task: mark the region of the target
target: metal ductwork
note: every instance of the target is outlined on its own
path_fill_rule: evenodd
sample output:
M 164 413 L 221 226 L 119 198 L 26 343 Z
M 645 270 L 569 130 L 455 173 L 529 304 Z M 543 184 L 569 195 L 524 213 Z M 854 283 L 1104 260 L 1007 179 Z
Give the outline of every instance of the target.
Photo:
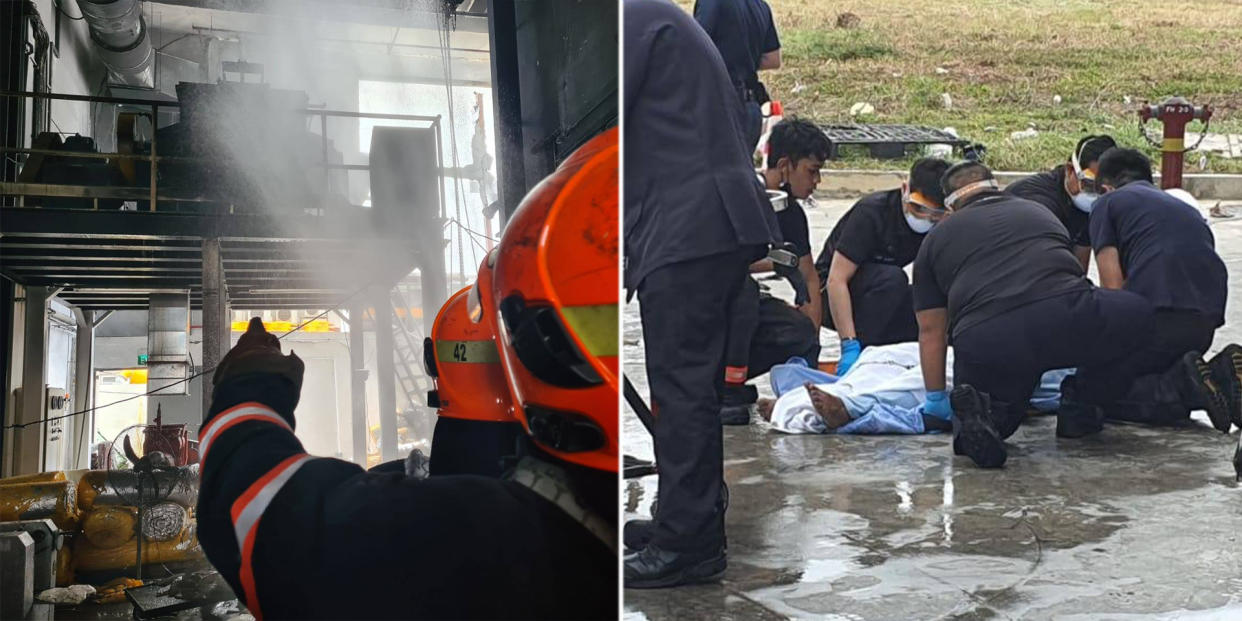
M 188 395 L 190 366 L 189 351 L 190 309 L 189 291 L 171 294 L 150 294 L 148 316 L 148 387 L 153 395 Z
M 154 53 L 143 16 L 141 0 L 78 0 L 78 5 L 89 27 L 91 38 L 101 51 L 101 57 L 108 70 L 110 83 L 141 88 L 154 88 Z

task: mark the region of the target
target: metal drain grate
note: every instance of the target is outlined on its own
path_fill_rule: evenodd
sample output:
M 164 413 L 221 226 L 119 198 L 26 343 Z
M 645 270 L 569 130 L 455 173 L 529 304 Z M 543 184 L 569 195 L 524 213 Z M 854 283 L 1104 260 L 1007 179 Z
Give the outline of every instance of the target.
M 904 156 L 907 148 L 912 145 L 939 144 L 947 144 L 959 148 L 968 146 L 970 142 L 953 136 L 939 129 L 913 125 L 873 124 L 851 124 L 847 125 L 821 125 L 831 144 L 830 159 L 839 159 L 839 147 L 843 145 L 859 145 L 867 147 L 873 157 L 883 159 L 896 159 Z

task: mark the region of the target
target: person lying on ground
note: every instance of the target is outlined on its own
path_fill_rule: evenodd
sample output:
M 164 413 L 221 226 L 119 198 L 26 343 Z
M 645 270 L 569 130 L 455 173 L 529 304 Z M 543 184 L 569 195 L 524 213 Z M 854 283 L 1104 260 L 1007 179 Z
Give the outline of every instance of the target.
M 916 434 L 951 430 L 950 421 L 922 410 L 927 394 L 924 387 L 917 343 L 902 343 L 893 345 L 869 347 L 863 350 L 857 363 L 840 377 L 809 368 L 799 359 L 773 367 L 770 378 L 777 399 L 761 399 L 758 405 L 761 417 L 772 425 L 774 430 L 790 434 L 829 433 L 866 435 L 875 434 Z M 1045 372 L 1029 403 L 1033 409 L 1046 412 L 1055 411 L 1059 404 L 1059 385 L 1072 369 Z M 950 390 L 952 383 L 952 348 L 947 353 L 947 382 Z

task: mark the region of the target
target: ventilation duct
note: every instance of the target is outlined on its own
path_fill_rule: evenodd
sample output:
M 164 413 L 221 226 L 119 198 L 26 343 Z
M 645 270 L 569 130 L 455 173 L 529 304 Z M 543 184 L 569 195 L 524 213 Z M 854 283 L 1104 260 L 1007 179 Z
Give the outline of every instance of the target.
M 110 83 L 148 89 L 154 88 L 153 50 L 142 13 L 142 0 L 78 0 L 79 7 L 89 27 L 91 38 L 101 51 L 101 58 L 108 70 Z
M 155 395 L 188 395 L 189 384 L 185 381 L 189 376 L 190 367 L 188 335 L 190 327 L 190 304 L 188 291 L 174 294 L 150 294 L 148 316 L 148 388 Z

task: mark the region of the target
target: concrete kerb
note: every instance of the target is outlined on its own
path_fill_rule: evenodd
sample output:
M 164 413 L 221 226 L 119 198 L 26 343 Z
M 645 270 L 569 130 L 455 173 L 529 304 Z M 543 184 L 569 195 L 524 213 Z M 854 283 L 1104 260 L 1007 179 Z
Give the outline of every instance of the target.
M 831 170 L 825 170 L 815 197 L 824 199 L 857 197 L 873 192 L 892 189 L 899 186 L 905 178 L 907 171 Z M 1197 198 L 1203 200 L 1242 200 L 1242 175 L 1232 174 L 1185 174 L 1184 179 L 1184 188 Z M 1034 173 L 1029 172 L 995 172 L 998 180 L 1003 186 Z M 1158 186 L 1160 178 L 1158 173 L 1155 177 Z

